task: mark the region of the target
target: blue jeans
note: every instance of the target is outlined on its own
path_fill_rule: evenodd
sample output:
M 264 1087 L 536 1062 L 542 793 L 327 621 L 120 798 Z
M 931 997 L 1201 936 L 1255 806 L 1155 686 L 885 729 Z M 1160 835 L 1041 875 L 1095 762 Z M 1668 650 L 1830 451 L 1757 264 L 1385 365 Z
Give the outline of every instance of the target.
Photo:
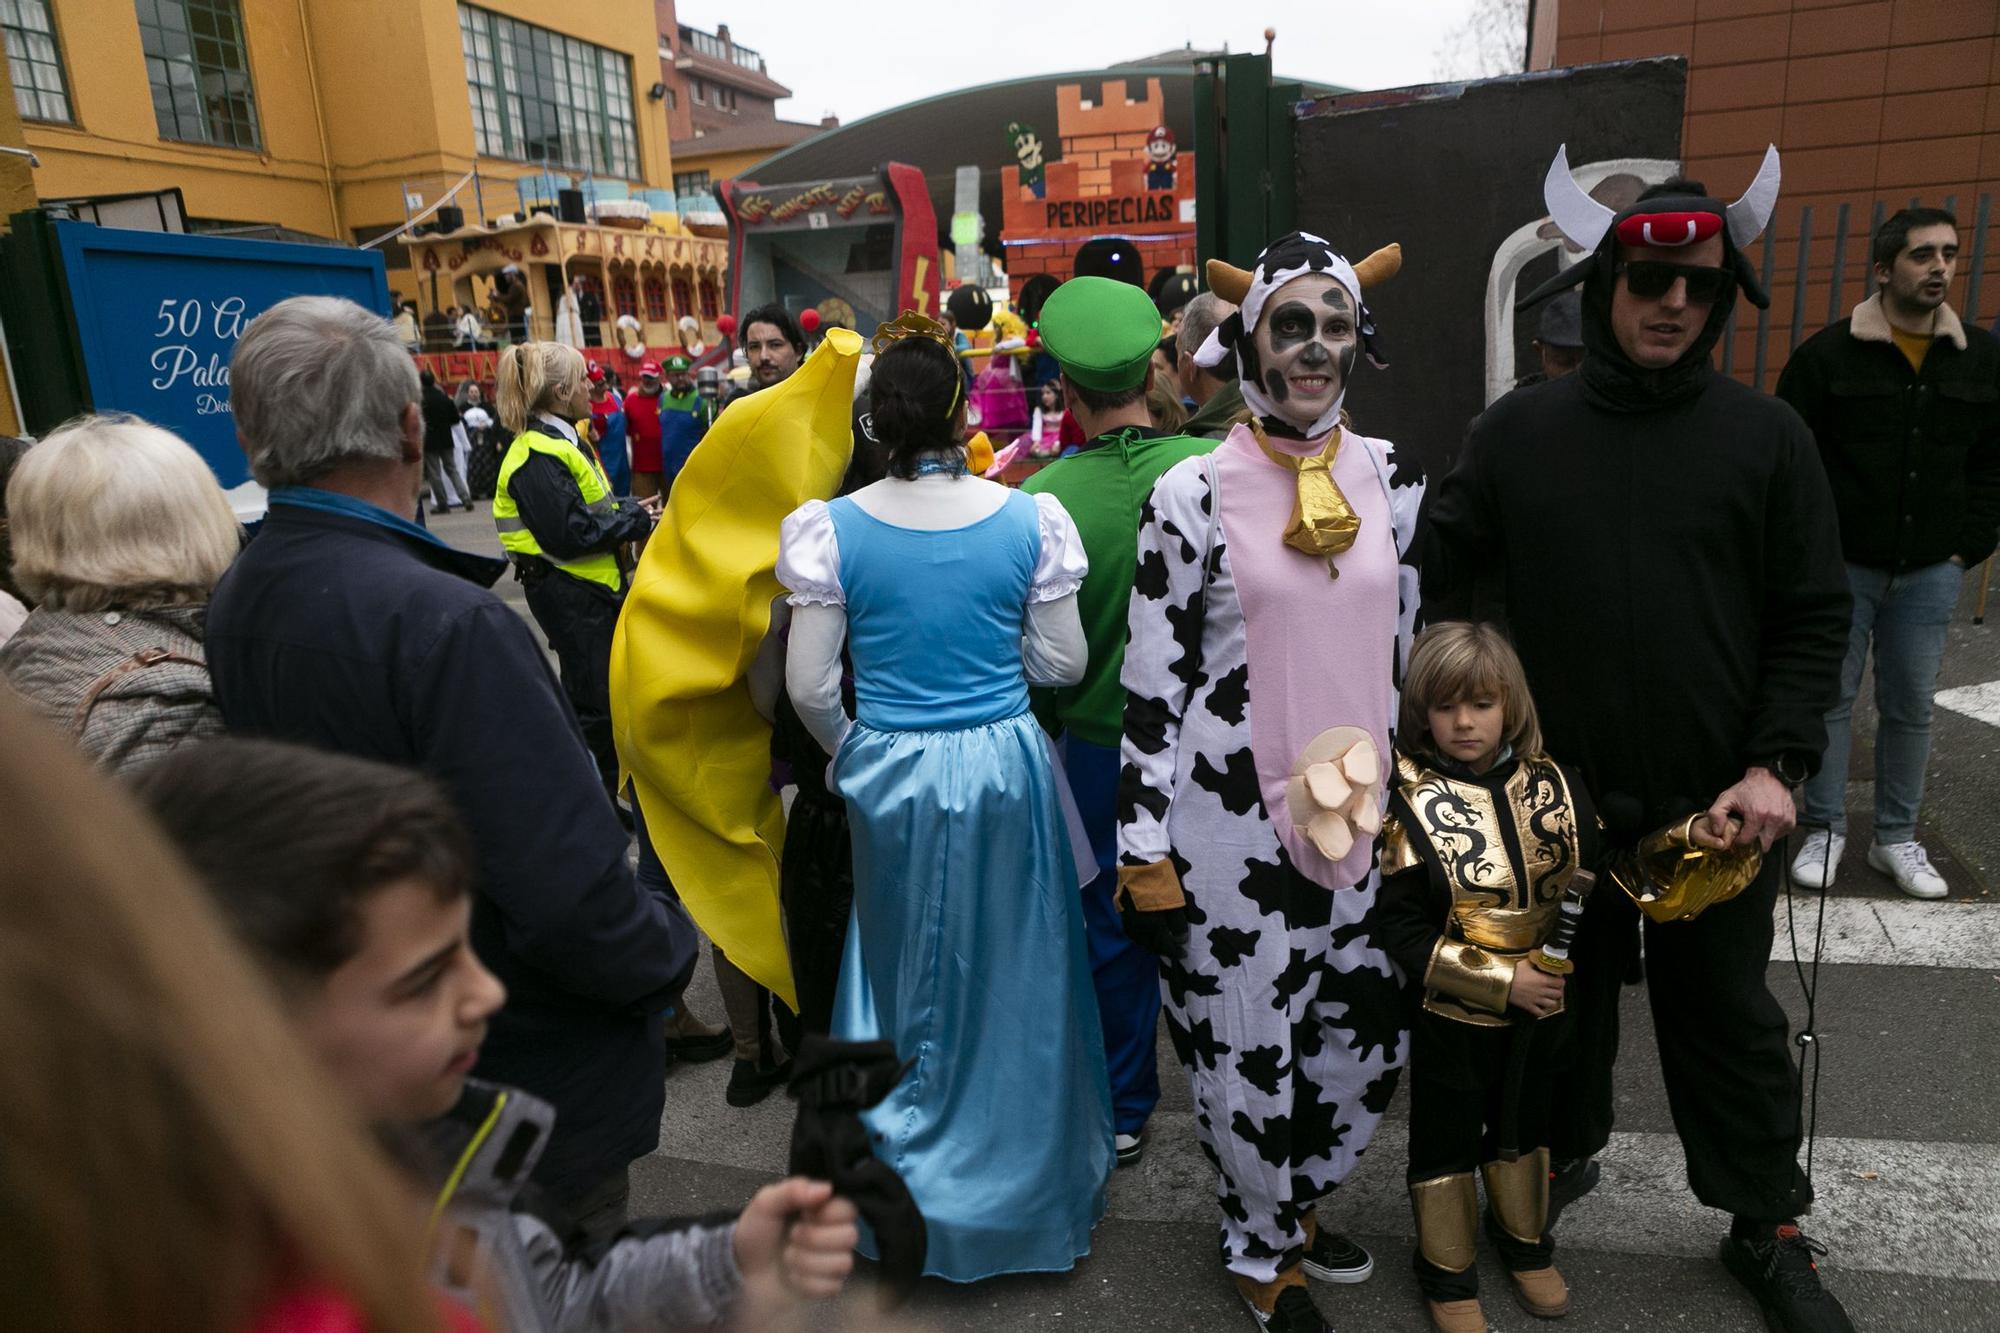
M 1846 833 L 1845 798 L 1851 743 L 1851 714 L 1872 641 L 1875 652 L 1875 698 L 1879 717 L 1875 753 L 1875 842 L 1889 844 L 1913 840 L 1925 782 L 1934 692 L 1951 617 L 1961 591 L 1964 569 L 1948 561 L 1901 573 L 1849 564 L 1847 568 L 1854 609 L 1848 651 L 1842 671 L 1839 700 L 1826 716 L 1828 742 L 1820 770 L 1805 789 L 1804 823 Z

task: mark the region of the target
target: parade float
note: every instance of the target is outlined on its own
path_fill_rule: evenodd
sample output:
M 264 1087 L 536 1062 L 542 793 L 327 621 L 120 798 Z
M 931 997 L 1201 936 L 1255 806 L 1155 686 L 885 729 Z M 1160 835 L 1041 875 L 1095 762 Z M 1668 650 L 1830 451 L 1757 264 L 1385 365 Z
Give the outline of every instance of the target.
M 893 161 L 871 175 L 774 185 L 746 179 L 725 181 L 716 190 L 728 222 L 728 308 L 739 313 L 776 302 L 798 317 L 813 310 L 818 327 L 844 326 L 868 333 L 907 309 L 934 316 L 940 311 L 941 281 L 938 225 L 924 176 L 916 168 Z
M 1057 133 L 1060 156 L 1050 160 L 1034 127 L 1016 122 L 1006 126 L 1018 163 L 1001 172 L 1005 265 L 1015 306 L 1032 323 L 1046 292 L 1073 276 L 1111 276 L 1143 286 L 1157 299 L 1177 274 L 1193 272 L 1196 256 L 1196 187 L 1192 154 L 1180 154 L 1167 120 L 1160 79 L 1148 78 L 1144 97 L 1129 97 L 1124 80 L 1106 79 L 1097 102 L 1085 100 L 1080 83 L 1057 88 Z
M 547 209 L 400 238 L 435 310 L 467 306 L 479 313 L 489 339 L 498 344 L 510 328 L 510 313 L 496 298 L 519 280 L 528 302 L 521 319 L 529 338 L 573 342 L 588 357 L 632 383 L 644 362 L 682 353 L 700 365 L 726 356 L 716 321 L 722 317 L 728 245 L 716 229 L 632 199 L 602 199 L 583 207 L 566 207 L 567 218 Z M 491 381 L 497 351 L 488 349 L 427 350 L 417 359 L 442 382 Z

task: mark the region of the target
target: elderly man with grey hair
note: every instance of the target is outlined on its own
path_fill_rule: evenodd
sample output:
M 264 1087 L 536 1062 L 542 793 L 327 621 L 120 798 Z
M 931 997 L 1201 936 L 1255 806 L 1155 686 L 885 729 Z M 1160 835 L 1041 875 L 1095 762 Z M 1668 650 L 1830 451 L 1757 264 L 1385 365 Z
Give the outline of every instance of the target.
M 1234 373 L 1233 362 L 1213 370 L 1198 367 L 1193 358 L 1214 328 L 1236 310 L 1235 306 L 1211 292 L 1201 292 L 1183 307 L 1175 338 L 1177 374 L 1184 391 L 1193 402 L 1196 409 L 1181 428 L 1183 434 L 1221 440 L 1238 420 L 1249 419 Z
M 640 889 L 626 863 L 627 840 L 555 676 L 523 620 L 488 590 L 506 563 L 454 550 L 414 522 L 424 469 L 418 372 L 389 322 L 346 300 L 300 296 L 275 305 L 247 328 L 231 360 L 232 412 L 254 476 L 270 490 L 269 518 L 213 594 L 207 641 L 217 697 L 229 728 L 420 768 L 445 784 L 473 836 L 479 861 L 469 943 L 510 993 L 492 1024 L 474 1072 L 553 1102 L 558 1116 L 533 1177 L 587 1235 L 607 1237 L 624 1218 L 629 1163 L 657 1146 L 666 1058 L 659 1015 L 677 1002 L 696 957 L 694 928 L 678 905 Z M 419 847 L 410 851 L 413 875 L 425 864 Z

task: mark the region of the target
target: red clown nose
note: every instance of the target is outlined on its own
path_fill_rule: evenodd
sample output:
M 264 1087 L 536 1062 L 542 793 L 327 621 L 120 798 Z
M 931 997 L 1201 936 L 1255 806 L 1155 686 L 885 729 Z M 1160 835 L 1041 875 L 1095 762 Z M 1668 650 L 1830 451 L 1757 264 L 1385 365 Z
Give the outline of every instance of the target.
M 1724 220 L 1720 214 L 1704 211 L 1637 214 L 1626 218 L 1617 225 L 1617 238 L 1626 245 L 1665 248 L 1676 248 L 1694 244 L 1718 234 L 1722 228 Z
M 737 329 L 737 320 L 732 314 L 723 314 L 716 319 L 716 326 L 720 334 L 725 337 L 732 336 Z
M 814 334 L 820 325 L 821 319 L 818 309 L 808 308 L 800 313 L 798 321 L 801 330 L 808 335 Z

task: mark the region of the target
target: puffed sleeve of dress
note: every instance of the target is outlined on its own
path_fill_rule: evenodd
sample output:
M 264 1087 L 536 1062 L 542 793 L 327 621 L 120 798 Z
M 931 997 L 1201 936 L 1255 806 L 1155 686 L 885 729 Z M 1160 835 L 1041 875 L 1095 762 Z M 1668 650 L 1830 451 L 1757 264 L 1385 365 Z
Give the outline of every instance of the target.
M 783 521 L 775 576 L 788 591 L 792 614 L 785 664 L 786 688 L 803 723 L 829 755 L 837 750 L 850 724 L 841 698 L 842 651 L 847 627 L 839 570 L 838 540 L 831 515 L 823 501 L 811 500 Z
M 1031 685 L 1046 687 L 1065 686 L 1079 682 L 1088 666 L 1088 644 L 1082 627 L 1077 595 L 1088 572 L 1088 560 L 1075 524 L 1055 495 L 1035 494 L 1040 542 L 1038 558 L 1030 582 L 1023 637 L 1023 671 Z

